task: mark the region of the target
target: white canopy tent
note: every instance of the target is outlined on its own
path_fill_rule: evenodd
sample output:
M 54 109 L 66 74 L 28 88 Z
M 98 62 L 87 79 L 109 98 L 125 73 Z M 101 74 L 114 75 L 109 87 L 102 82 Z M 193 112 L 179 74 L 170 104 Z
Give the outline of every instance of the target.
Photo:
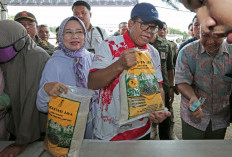
M 2 20 L 7 18 L 7 4 L 8 0 L 0 0 L 1 10 L 1 18 Z
M 0 0 L 1 10 L 1 18 L 2 20 L 7 18 L 7 5 L 24 6 L 70 6 L 77 0 Z M 92 6 L 132 6 L 139 2 L 137 1 L 139 0 L 84 0 L 87 2 Z

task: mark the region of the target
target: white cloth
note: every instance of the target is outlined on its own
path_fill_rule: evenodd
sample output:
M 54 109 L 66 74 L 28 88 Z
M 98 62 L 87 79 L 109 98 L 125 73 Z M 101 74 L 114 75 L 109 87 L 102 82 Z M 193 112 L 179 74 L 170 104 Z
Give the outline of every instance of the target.
M 89 31 L 87 31 L 87 42 L 85 43 L 85 47 L 87 50 L 92 49 L 94 49 L 96 52 L 96 50 L 99 46 L 103 40 L 100 33 L 96 27 L 92 26 L 91 30 Z M 108 36 L 108 35 L 105 29 L 99 27 L 101 30 L 103 35 L 104 41 Z

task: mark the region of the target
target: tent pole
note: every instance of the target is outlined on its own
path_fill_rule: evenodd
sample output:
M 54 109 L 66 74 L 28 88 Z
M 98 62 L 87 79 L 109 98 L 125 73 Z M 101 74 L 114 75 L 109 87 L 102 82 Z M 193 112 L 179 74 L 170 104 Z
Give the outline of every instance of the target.
M 2 0 L 0 1 L 1 9 L 1 20 L 3 20 L 7 19 L 7 10 L 8 12 L 7 7 L 7 0 Z

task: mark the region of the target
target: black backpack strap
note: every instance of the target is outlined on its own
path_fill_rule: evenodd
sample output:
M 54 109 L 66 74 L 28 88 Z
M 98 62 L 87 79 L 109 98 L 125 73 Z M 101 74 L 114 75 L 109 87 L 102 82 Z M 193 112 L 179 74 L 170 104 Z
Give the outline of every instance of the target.
M 101 29 L 98 27 L 96 27 L 100 34 L 102 38 L 103 41 L 104 39 Z

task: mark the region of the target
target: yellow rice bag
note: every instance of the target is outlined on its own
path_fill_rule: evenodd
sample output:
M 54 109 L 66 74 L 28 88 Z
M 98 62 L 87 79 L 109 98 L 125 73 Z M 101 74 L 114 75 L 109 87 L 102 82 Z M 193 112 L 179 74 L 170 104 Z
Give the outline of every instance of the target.
M 119 125 L 123 125 L 124 124 L 141 118 L 146 117 L 153 111 L 163 111 L 165 107 L 164 107 L 157 79 L 155 75 L 156 72 L 151 60 L 148 50 L 140 50 L 135 52 L 137 59 L 137 64 L 129 69 L 124 71 L 120 76 L 120 89 L 121 111 L 121 115 Z
M 49 103 L 48 118 L 45 141 L 44 142 L 44 148 L 50 152 L 54 156 L 66 156 L 79 157 L 79 151 L 84 135 L 89 107 L 90 100 L 94 91 L 92 91 L 84 88 L 70 87 L 67 94 L 62 93 L 59 97 L 52 97 Z

